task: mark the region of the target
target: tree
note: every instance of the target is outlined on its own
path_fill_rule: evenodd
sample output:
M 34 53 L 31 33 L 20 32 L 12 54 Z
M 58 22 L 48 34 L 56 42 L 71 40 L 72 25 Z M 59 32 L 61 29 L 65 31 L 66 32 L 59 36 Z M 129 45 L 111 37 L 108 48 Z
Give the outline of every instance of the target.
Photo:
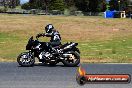
M 128 4 L 130 0 L 110 0 L 109 4 L 110 6 L 110 10 L 119 10 L 117 11 L 121 10 L 122 11 L 126 9 Z
M 107 3 L 106 0 L 99 0 L 98 6 L 97 9 L 98 12 L 102 12 L 106 11 L 107 7 Z
M 35 3 L 36 0 L 29 0 L 29 3 Z
M 48 12 L 51 0 L 43 0 L 42 10 L 43 9 L 47 10 L 46 11 L 46 14 Z
M 27 10 L 31 9 L 29 3 L 24 3 L 21 7 L 22 9 L 26 9 Z
M 29 0 L 29 4 L 31 9 L 39 9 L 48 10 L 48 7 L 51 0 Z
M 99 3 L 99 0 L 90 0 L 89 5 L 89 10 L 92 12 L 97 12 L 97 8 Z
M 106 10 L 106 1 L 104 0 L 75 0 L 76 7 L 80 10 L 84 12 L 90 12 L 88 11 L 93 12 L 102 11 Z
M 20 5 L 20 0 L 3 0 L 4 6 L 5 8 L 9 7 L 10 8 L 14 8 L 19 5 Z
M 16 6 L 19 6 L 20 4 L 20 0 L 16 0 Z
M 65 7 L 65 4 L 63 0 L 51 0 L 51 2 L 49 8 L 51 10 L 57 10 L 64 11 Z
M 111 0 L 109 1 L 110 9 L 111 11 L 115 10 L 119 10 L 119 5 L 117 0 Z
M 79 10 L 84 12 L 88 12 L 91 11 L 89 12 L 105 11 L 106 9 L 106 0 L 29 0 L 29 4 L 24 5 L 26 6 L 24 7 L 29 7 L 27 6 L 26 5 L 29 5 L 30 9 L 41 9 L 46 10 L 46 12 L 49 10 L 59 10 L 63 11 L 65 9 L 69 9 L 71 12 L 71 9 L 75 10 Z
M 65 4 L 65 6 L 68 8 L 76 6 L 75 5 L 75 0 L 64 0 Z
M 90 1 L 88 0 L 75 0 L 75 5 L 78 9 L 79 10 L 86 12 L 89 11 L 89 5 Z
M 37 4 L 38 0 L 29 0 L 28 6 L 29 4 L 30 9 L 38 9 L 38 5 Z

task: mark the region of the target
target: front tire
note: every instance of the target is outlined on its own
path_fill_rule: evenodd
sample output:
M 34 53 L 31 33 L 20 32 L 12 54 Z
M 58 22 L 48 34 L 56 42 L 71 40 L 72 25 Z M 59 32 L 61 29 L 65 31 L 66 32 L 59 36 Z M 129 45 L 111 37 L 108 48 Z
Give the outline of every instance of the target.
M 17 58 L 17 61 L 20 66 L 26 67 L 30 67 L 34 65 L 35 61 L 35 59 L 33 55 L 29 55 L 31 54 L 28 52 L 23 52 L 25 53 L 21 53 Z
M 77 52 L 72 51 L 65 53 L 68 54 L 72 54 L 72 57 L 70 58 L 64 58 L 62 61 L 62 62 L 65 66 L 72 67 L 78 66 L 78 65 L 80 62 L 80 54 Z M 75 60 L 77 61 L 74 61 Z

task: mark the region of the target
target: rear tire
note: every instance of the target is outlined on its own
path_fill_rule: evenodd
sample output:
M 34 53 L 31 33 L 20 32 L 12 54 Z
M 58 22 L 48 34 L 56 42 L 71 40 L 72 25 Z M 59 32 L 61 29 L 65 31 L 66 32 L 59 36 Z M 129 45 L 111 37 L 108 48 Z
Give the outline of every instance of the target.
M 74 56 L 76 60 L 74 63 L 70 63 L 68 59 L 67 61 L 65 57 L 63 61 L 62 59 L 62 63 L 66 66 L 71 67 L 79 66 L 78 65 L 80 62 L 80 54 L 78 52 L 70 51 L 71 52 L 67 52 L 66 54 L 70 54 L 74 55 Z
M 21 53 L 17 58 L 17 61 L 20 66 L 26 67 L 30 67 L 34 65 L 35 61 L 35 60 L 34 56 L 29 56 L 29 52 L 25 52 Z M 29 57 L 31 58 L 26 58 Z

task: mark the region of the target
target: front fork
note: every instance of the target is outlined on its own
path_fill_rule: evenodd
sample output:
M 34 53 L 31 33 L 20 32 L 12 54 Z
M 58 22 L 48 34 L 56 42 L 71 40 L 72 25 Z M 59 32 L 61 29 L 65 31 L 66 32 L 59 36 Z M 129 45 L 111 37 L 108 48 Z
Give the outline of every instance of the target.
M 29 51 L 28 56 L 29 58 L 33 58 L 34 56 L 34 52 L 30 50 Z

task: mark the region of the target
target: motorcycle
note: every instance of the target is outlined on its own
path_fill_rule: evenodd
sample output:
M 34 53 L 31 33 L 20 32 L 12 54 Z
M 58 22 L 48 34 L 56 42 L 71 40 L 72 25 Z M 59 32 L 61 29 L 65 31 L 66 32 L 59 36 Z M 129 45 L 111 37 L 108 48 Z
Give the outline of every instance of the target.
M 17 61 L 20 66 L 24 66 L 28 67 L 30 66 L 34 66 L 35 62 L 35 58 L 38 58 L 39 62 L 41 62 L 45 64 L 48 64 L 53 66 L 60 62 L 62 62 L 64 65 L 65 66 L 73 67 L 78 65 L 80 62 L 80 52 L 78 48 L 76 47 L 78 44 L 79 43 L 69 42 L 71 43 L 66 43 L 66 44 L 53 47 L 52 49 L 53 49 L 57 52 L 51 51 L 53 52 L 48 52 L 47 49 L 49 49 L 48 44 L 47 42 L 40 42 L 36 36 L 36 40 L 33 39 L 33 35 L 28 41 L 28 44 L 26 46 L 26 50 L 28 50 L 28 52 L 24 52 L 20 54 L 17 58 Z

